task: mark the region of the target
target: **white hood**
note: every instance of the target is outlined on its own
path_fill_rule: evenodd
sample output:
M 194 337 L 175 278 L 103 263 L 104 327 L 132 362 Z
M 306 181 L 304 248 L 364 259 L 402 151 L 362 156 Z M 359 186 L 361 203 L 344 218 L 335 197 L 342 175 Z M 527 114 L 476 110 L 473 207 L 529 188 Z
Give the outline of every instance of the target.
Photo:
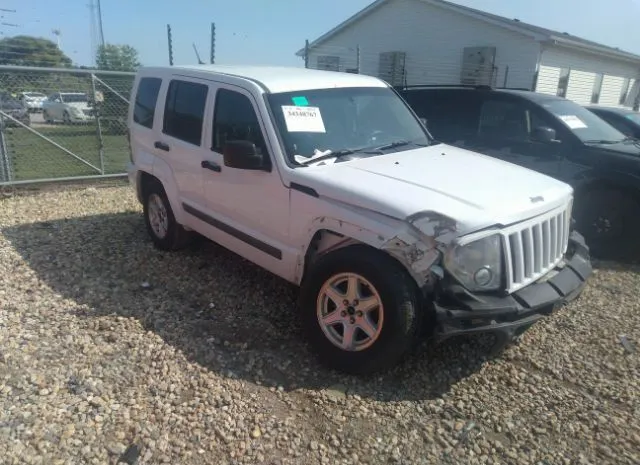
M 463 234 L 495 224 L 506 225 L 532 217 L 566 203 L 574 190 L 567 184 L 550 177 L 501 160 L 444 144 L 322 166 L 299 168 L 295 171 L 296 181 L 314 188 L 321 196 L 402 219 L 419 212 L 434 211 L 452 218 L 458 223 L 458 231 Z

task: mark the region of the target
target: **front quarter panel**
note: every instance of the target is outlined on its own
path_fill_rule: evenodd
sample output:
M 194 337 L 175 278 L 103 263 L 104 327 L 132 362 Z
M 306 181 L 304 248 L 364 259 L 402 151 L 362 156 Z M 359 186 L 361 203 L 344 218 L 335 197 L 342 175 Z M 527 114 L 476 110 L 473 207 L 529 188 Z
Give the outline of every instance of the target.
M 571 184 L 578 193 L 599 182 L 634 190 L 640 190 L 640 155 L 629 155 L 601 149 L 594 147 L 585 147 L 581 150 L 574 152 L 566 161 L 564 176 L 569 184 Z
M 376 212 L 341 203 L 331 199 L 319 197 L 291 189 L 291 205 L 292 211 L 290 227 L 292 242 L 298 245 L 299 253 L 295 271 L 292 281 L 298 284 L 302 281 L 309 257 L 306 253 L 319 232 L 330 231 L 332 237 L 330 241 L 320 244 L 320 249 L 315 253 L 322 254 L 327 253 L 340 247 L 357 243 L 361 243 L 390 254 L 406 269 L 420 287 L 428 280 L 431 266 L 439 259 L 439 253 L 435 247 L 435 243 L 429 244 L 420 240 L 418 236 L 411 229 L 406 221 L 389 217 Z

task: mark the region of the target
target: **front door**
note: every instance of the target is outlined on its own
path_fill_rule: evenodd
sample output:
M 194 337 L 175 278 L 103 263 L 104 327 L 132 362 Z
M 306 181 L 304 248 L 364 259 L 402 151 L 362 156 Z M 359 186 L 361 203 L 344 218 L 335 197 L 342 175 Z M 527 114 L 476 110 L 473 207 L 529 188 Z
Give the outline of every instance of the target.
M 286 276 L 296 252 L 289 244 L 289 189 L 284 186 L 273 156 L 274 141 L 270 144 L 265 136 L 264 121 L 259 116 L 257 101 L 253 95 L 241 88 L 219 83 L 214 98 L 212 124 L 209 147 L 204 156 L 201 172 L 203 181 L 207 221 L 216 232 L 211 231 L 220 243 L 258 264 L 282 276 Z M 260 151 L 269 170 L 253 170 L 225 167 L 222 152 L 227 141 L 250 141 Z
M 497 95 L 488 95 L 482 103 L 477 135 L 467 148 L 525 167 L 556 178 L 560 175 L 565 144 L 559 139 L 563 133 L 557 122 L 540 110 L 526 101 Z M 534 131 L 542 126 L 556 130 L 556 140 L 548 142 L 544 142 L 534 139 Z

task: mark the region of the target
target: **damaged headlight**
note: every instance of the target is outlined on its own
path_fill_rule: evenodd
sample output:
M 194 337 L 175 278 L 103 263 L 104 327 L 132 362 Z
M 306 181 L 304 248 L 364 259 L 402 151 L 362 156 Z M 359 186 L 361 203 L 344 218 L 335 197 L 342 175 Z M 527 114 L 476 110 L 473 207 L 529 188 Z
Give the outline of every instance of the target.
M 502 240 L 500 234 L 495 234 L 471 242 L 452 245 L 445 255 L 444 260 L 445 268 L 466 288 L 471 291 L 486 291 L 499 289 L 502 285 L 503 266 L 502 261 Z

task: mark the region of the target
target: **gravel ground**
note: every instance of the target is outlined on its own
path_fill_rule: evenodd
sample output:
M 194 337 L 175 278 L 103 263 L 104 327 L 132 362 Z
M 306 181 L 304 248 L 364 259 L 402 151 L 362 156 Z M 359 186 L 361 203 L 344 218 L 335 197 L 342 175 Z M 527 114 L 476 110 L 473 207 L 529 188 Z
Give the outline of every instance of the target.
M 530 329 L 520 342 L 489 360 L 487 338 L 457 340 L 435 347 L 427 343 L 401 367 L 384 375 L 358 380 L 321 369 L 301 339 L 293 310 L 296 289 L 206 240 L 179 254 L 155 251 L 146 236 L 140 209 L 129 187 L 82 187 L 11 196 L 0 200 L 0 449 L 4 464 L 114 464 L 118 462 L 145 464 L 498 464 L 640 464 L 640 355 L 635 349 L 640 341 L 640 270 L 601 263 L 581 299 Z

